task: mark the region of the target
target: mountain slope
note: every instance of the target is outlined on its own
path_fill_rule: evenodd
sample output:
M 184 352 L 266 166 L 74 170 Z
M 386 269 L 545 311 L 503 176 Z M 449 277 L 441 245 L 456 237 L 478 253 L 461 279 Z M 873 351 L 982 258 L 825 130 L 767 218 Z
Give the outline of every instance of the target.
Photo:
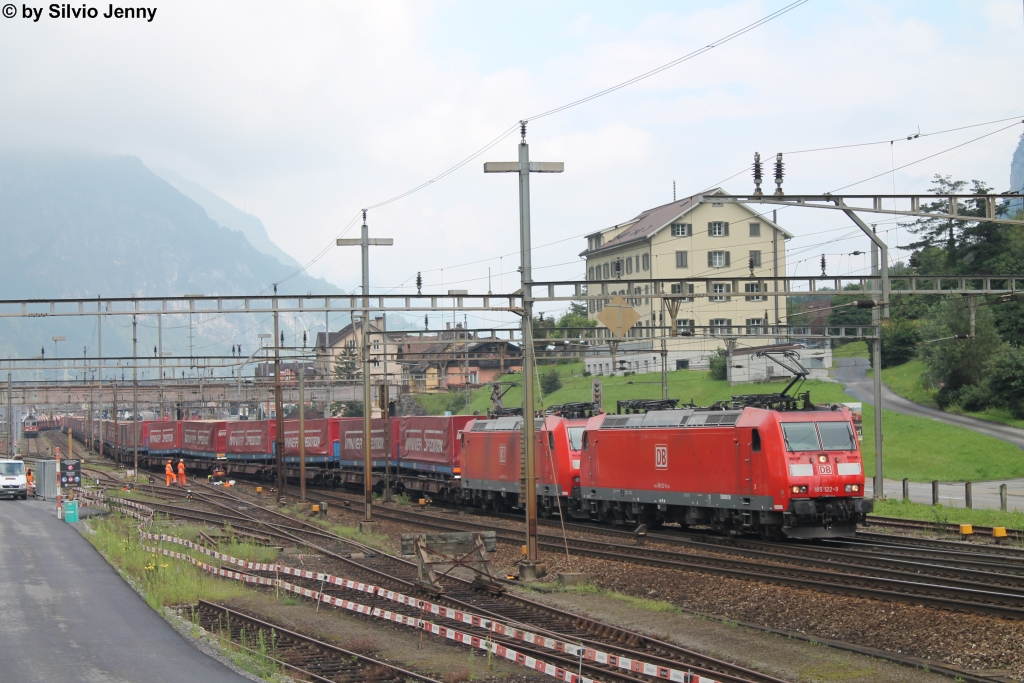
M 275 258 L 284 265 L 294 269 L 301 265 L 274 243 L 270 238 L 262 222 L 258 217 L 241 210 L 199 184 L 186 179 L 169 169 L 161 167 L 151 167 L 152 171 L 205 209 L 208 216 L 222 226 L 242 233 L 257 250 Z
M 218 225 L 202 207 L 146 168 L 138 158 L 119 156 L 2 153 L 0 161 L 0 299 L 59 297 L 259 294 L 295 270 L 252 246 L 242 233 Z M 192 348 L 221 353 L 237 342 L 251 349 L 267 323 L 250 316 L 194 316 L 186 323 L 165 326 L 165 349 L 181 351 L 189 334 Z M 52 335 L 67 335 L 67 348 L 87 350 L 96 346 L 95 320 L 4 320 L 0 320 L 0 352 L 37 355 Z M 111 319 L 103 328 L 104 353 L 130 351 L 131 319 Z M 336 286 L 302 274 L 279 286 L 279 293 L 342 293 Z M 322 325 L 322 318 L 282 320 L 282 326 L 290 335 Z M 148 347 L 153 336 L 143 329 L 139 342 Z M 155 329 L 155 319 L 142 316 L 141 323 Z

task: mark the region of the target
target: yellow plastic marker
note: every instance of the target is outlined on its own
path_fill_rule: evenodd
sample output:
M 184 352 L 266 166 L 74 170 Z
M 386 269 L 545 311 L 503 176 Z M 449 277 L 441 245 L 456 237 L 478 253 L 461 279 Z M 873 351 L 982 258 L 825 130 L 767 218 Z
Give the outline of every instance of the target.
M 992 531 L 993 537 L 998 539 L 1007 537 L 1007 532 L 1005 527 L 994 527 Z
M 522 554 L 524 557 L 528 555 L 528 546 L 524 545 L 522 547 L 521 545 L 521 550 Z
M 973 525 L 969 524 L 960 524 L 960 535 L 965 536 L 973 535 Z
M 256 492 L 257 494 L 261 494 L 263 491 L 263 487 L 259 486 L 257 487 L 256 488 Z
M 317 504 L 313 504 L 312 507 L 312 512 L 317 514 L 320 510 L 320 506 Z
M 422 507 L 422 506 L 426 506 L 427 502 L 425 498 L 421 498 L 418 500 L 418 504 Z

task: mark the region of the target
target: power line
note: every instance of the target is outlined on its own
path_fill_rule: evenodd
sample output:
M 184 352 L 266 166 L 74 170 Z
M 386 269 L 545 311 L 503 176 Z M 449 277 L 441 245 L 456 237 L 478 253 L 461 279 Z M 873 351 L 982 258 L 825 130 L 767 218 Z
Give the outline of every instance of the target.
M 686 55 L 625 81 L 590 95 L 529 117 L 524 120 L 534 120 L 549 116 L 612 93 L 697 57 L 716 47 L 730 42 L 808 2 L 810 0 L 796 0 L 796 1 Z M 366 210 L 378 208 L 407 197 L 433 184 L 458 170 L 490 149 L 516 131 L 520 125 L 519 120 L 483 146 L 452 166 L 430 179 L 404 192 L 379 202 L 366 206 Z M 306 270 L 336 245 L 333 239 L 316 257 L 296 271 L 276 284 L 286 282 Z M 357 219 L 353 220 L 338 237 L 346 233 Z
M 870 142 L 841 145 L 784 152 L 782 153 L 787 155 L 826 151 L 884 144 L 891 144 L 896 142 L 909 141 L 919 138 L 928 137 L 978 127 L 1000 123 L 1012 120 L 1017 121 L 1020 117 L 1014 116 L 981 123 L 972 124 L 928 133 L 918 133 L 903 137 L 885 140 Z

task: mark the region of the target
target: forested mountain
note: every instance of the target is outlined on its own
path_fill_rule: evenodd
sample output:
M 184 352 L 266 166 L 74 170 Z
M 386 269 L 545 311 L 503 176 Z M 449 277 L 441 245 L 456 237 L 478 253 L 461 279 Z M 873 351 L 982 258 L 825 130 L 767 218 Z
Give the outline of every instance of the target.
M 0 156 L 0 299 L 51 297 L 144 296 L 195 294 L 254 294 L 266 291 L 296 269 L 255 248 L 241 232 L 223 226 L 211 219 L 204 208 L 148 169 L 138 158 L 125 156 L 73 155 L 4 152 Z M 66 319 L 0 319 L 0 355 L 38 355 L 55 334 L 67 336 L 66 349 L 55 349 L 61 356 L 96 352 L 96 320 Z M 165 323 L 165 350 L 202 349 L 204 353 L 229 351 L 235 342 L 252 348 L 266 323 L 249 316 L 194 316 L 190 323 L 183 318 L 172 325 Z M 119 318 L 104 322 L 103 353 L 130 352 L 131 319 Z M 302 274 L 279 286 L 280 293 L 341 293 L 337 286 Z M 151 351 L 157 322 L 151 317 L 140 317 L 140 344 Z M 284 330 L 297 335 L 321 321 L 283 320 Z

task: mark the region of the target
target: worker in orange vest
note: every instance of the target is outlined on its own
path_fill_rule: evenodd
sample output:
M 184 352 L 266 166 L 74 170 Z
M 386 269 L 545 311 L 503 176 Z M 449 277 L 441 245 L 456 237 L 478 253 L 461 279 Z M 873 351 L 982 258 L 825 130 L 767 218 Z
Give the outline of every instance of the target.
M 179 460 L 177 468 L 178 472 L 178 482 L 180 486 L 185 487 L 187 484 L 185 469 L 185 465 L 183 460 Z
M 169 458 L 166 463 L 165 470 L 166 486 L 171 486 L 175 481 L 174 469 L 173 468 L 172 462 Z

